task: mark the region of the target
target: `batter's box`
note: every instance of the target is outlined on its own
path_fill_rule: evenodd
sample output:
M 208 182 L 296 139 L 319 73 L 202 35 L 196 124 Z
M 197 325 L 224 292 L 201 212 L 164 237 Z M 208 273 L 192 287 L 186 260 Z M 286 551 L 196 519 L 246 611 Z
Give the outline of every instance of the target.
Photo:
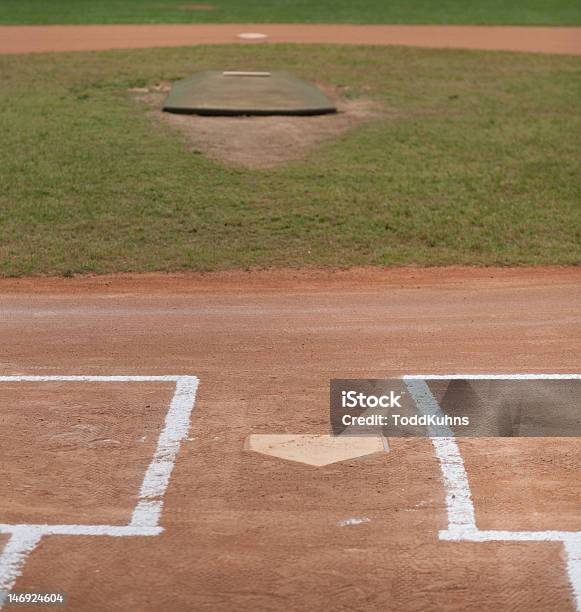
M 483 529 L 477 524 L 472 492 L 468 474 L 460 448 L 451 428 L 446 426 L 432 428 L 429 432 L 435 452 L 439 462 L 446 494 L 446 502 L 448 522 L 447 527 L 438 534 L 442 540 L 461 542 L 561 542 L 564 546 L 567 561 L 566 568 L 577 610 L 581 611 L 581 530 L 568 530 L 565 525 L 559 529 L 537 530 L 506 530 L 501 528 Z M 511 380 L 532 381 L 581 381 L 581 374 L 510 374 L 506 375 L 492 374 L 470 375 L 457 374 L 455 375 L 410 375 L 403 378 L 420 414 L 428 416 L 432 415 L 441 421 L 444 415 L 438 396 L 433 390 L 434 382 Z M 506 468 L 511 470 L 511 464 L 507 462 Z
M 122 417 L 119 432 L 127 430 L 124 442 L 127 447 L 127 435 L 132 435 L 131 446 L 137 451 L 134 459 L 143 461 L 144 473 L 137 481 L 134 469 L 115 463 L 121 442 L 114 435 L 113 415 L 109 415 L 109 423 L 102 407 L 84 418 L 77 417 L 77 425 L 69 425 L 66 431 L 59 427 L 59 419 L 63 418 L 63 406 L 54 407 L 43 429 L 24 418 L 21 432 L 35 433 L 39 449 L 29 448 L 28 464 L 32 464 L 33 470 L 21 473 L 19 465 L 8 469 L 13 485 L 25 496 L 19 508 L 10 504 L 12 516 L 0 515 L 0 534 L 0 609 L 21 572 L 28 556 L 45 535 L 126 536 L 150 536 L 159 534 L 162 530 L 159 524 L 164 497 L 182 439 L 187 437 L 199 379 L 192 376 L 0 376 L 0 385 L 28 385 L 32 383 L 85 384 L 106 383 L 118 388 L 122 383 L 159 383 L 173 383 L 175 387 L 163 422 L 158 423 L 156 444 L 147 443 L 148 433 L 152 436 L 151 421 L 140 432 Z M 56 522 L 10 521 L 16 516 L 32 516 L 31 510 L 27 509 L 26 498 L 35 484 L 43 487 L 44 509 L 40 508 L 43 516 L 53 516 L 58 505 L 67 505 L 67 499 L 60 498 L 52 499 L 47 487 L 51 480 L 67 477 L 65 471 L 61 476 L 58 472 L 69 459 L 72 474 L 69 489 L 84 485 L 82 474 L 75 473 L 75 453 L 89 463 L 108 498 L 119 506 L 99 517 L 103 522 L 68 521 L 67 510 Z M 8 409 L 0 416 L 5 427 L 17 431 L 17 420 L 13 410 Z M 40 464 L 35 457 L 51 452 L 60 459 L 54 464 Z M 112 479 L 127 475 L 126 490 L 122 493 Z M 70 407 L 74 414 L 82 408 L 82 404 L 69 398 Z M 110 466 L 98 465 L 108 456 L 114 463 Z M 87 507 L 81 509 L 82 517 L 92 510 L 90 502 Z M 148 448 L 151 454 L 147 459 L 140 457 Z M 51 479 L 38 476 L 49 472 Z M 98 506 L 104 501 L 97 494 Z M 133 507 L 128 507 L 128 500 L 133 500 Z M 5 510 L 0 502 L 0 511 Z

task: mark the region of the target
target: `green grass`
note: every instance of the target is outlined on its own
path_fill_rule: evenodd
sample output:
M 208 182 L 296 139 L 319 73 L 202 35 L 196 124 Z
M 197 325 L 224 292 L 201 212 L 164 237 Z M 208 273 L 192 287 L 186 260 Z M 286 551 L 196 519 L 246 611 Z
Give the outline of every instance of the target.
M 403 48 L 282 46 L 281 47 L 217 47 L 0 57 L 3 85 L 0 89 L 0 275 L 163 270 L 205 270 L 275 266 L 325 266 L 415 264 L 579 264 L 581 260 L 581 59 L 568 57 Z M 301 160 L 272 170 L 247 170 L 219 165 L 190 150 L 173 130 L 150 120 L 144 107 L 134 102 L 127 88 L 180 78 L 200 69 L 224 66 L 234 69 L 286 68 L 304 77 L 341 86 L 351 96 L 373 97 L 389 111 L 385 118 L 359 128 Z
M 3 0 L 0 4 L 0 23 L 12 24 L 153 23 L 335 23 L 397 23 L 551 25 L 581 25 L 581 2 L 577 0 L 491 0 L 331 0 L 199 0 L 203 4 L 212 4 L 216 10 L 206 11 L 184 10 L 185 6 L 196 3 L 189 0 Z

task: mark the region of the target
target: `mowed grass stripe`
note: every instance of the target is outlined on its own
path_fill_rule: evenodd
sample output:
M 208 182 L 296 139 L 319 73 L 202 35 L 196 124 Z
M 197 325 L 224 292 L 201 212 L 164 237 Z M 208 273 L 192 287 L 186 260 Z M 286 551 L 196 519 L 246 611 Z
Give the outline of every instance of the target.
M 516 0 L 509 2 L 502 0 L 441 0 L 437 2 L 426 0 L 327 0 L 207 0 L 196 2 L 184 0 L 100 0 L 3 0 L 0 4 L 0 23 L 13 24 L 198 23 L 330 23 L 459 24 L 514 25 L 581 25 L 581 4 L 576 0 Z

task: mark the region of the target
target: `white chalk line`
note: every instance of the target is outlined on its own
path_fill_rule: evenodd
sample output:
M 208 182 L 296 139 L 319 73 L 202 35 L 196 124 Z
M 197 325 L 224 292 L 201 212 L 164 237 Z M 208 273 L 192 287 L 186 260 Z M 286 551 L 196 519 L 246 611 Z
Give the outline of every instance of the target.
M 125 525 L 58 524 L 30 524 L 0 524 L 0 534 L 10 534 L 27 529 L 37 532 L 42 536 L 51 535 L 86 536 L 109 536 L 113 537 L 136 536 L 150 536 L 157 535 L 163 532 L 163 528 L 160 526 L 149 527 L 145 526 Z
M 176 383 L 176 389 L 166 416 L 165 425 L 159 436 L 156 450 L 153 458 L 146 471 L 139 494 L 140 501 L 134 511 L 131 524 L 142 526 L 157 526 L 163 503 L 161 499 L 165 494 L 182 440 L 187 437 L 190 426 L 191 413 L 195 400 L 198 383 L 198 378 L 181 378 Z
M 197 377 L 187 376 L 151 376 L 129 375 L 96 376 L 86 375 L 67 375 L 63 376 L 55 375 L 38 376 L 20 375 L 10 375 L 6 376 L 0 376 L 0 382 L 102 382 L 176 382 L 189 379 L 197 380 Z
M 474 505 L 468 478 L 463 459 L 452 431 L 442 431 L 449 428 L 434 427 L 427 430 L 438 458 L 446 492 L 446 504 L 448 519 L 448 528 L 439 532 L 440 539 L 450 541 L 490 542 L 495 541 L 526 541 L 561 542 L 564 546 L 567 558 L 566 570 L 573 592 L 577 612 L 581 612 L 581 531 L 519 531 L 481 530 L 476 527 Z M 454 374 L 456 375 L 410 375 L 402 377 L 421 414 L 443 415 L 440 406 L 427 385 L 426 380 L 494 380 L 498 379 L 521 380 L 581 380 L 581 374 L 531 374 L 501 375 L 497 374 L 469 375 Z M 447 437 L 435 437 L 443 434 Z
M 565 549 L 567 556 L 567 569 L 569 577 L 573 590 L 578 610 L 581 609 L 581 542 L 578 540 L 567 540 L 565 543 Z
M 581 379 L 581 374 L 550 374 L 535 373 L 531 374 L 462 374 L 440 375 L 425 375 L 421 374 L 415 375 L 406 375 L 401 378 L 405 381 L 410 380 L 577 380 Z
M 581 532 L 575 531 L 516 531 L 467 529 L 450 528 L 439 532 L 440 539 L 451 541 L 468 541 L 479 542 L 502 541 L 525 541 L 548 542 L 562 542 L 581 543 Z
M 131 536 L 155 536 L 164 531 L 159 522 L 163 506 L 163 497 L 167 489 L 181 442 L 187 437 L 199 382 L 195 376 L 0 376 L 0 382 L 176 382 L 175 389 L 153 457 L 145 473 L 139 493 L 139 500 L 135 508 L 129 525 L 33 524 L 0 524 L 0 534 L 11 535 L 0 556 L 0 610 L 7 594 L 13 587 L 24 568 L 27 558 L 39 543 L 42 537 L 49 535 L 126 537 Z
M 449 529 L 453 530 L 476 529 L 475 522 L 475 515 L 470 488 L 464 462 L 452 430 L 446 425 L 442 426 L 429 427 L 428 432 L 440 464 L 446 492 L 446 501 Z M 416 404 L 419 413 L 423 415 L 434 415 L 438 417 L 444 416 L 439 405 L 425 381 L 419 379 L 405 378 L 406 385 Z M 445 437 L 435 437 L 441 434 Z
M 21 526 L 13 531 L 0 556 L 0 609 L 3 606 L 7 593 L 11 590 L 20 574 L 28 556 L 38 544 L 42 536 L 40 532 L 27 526 Z

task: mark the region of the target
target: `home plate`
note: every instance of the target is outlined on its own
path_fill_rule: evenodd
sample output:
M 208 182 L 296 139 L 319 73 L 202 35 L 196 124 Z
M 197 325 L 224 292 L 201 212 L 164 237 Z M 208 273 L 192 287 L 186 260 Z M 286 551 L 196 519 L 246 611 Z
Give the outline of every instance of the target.
M 351 459 L 387 453 L 389 449 L 386 439 L 380 436 L 362 436 L 356 437 L 321 435 L 260 435 L 256 434 L 248 437 L 245 442 L 244 449 L 288 460 L 315 466 L 322 466 Z

